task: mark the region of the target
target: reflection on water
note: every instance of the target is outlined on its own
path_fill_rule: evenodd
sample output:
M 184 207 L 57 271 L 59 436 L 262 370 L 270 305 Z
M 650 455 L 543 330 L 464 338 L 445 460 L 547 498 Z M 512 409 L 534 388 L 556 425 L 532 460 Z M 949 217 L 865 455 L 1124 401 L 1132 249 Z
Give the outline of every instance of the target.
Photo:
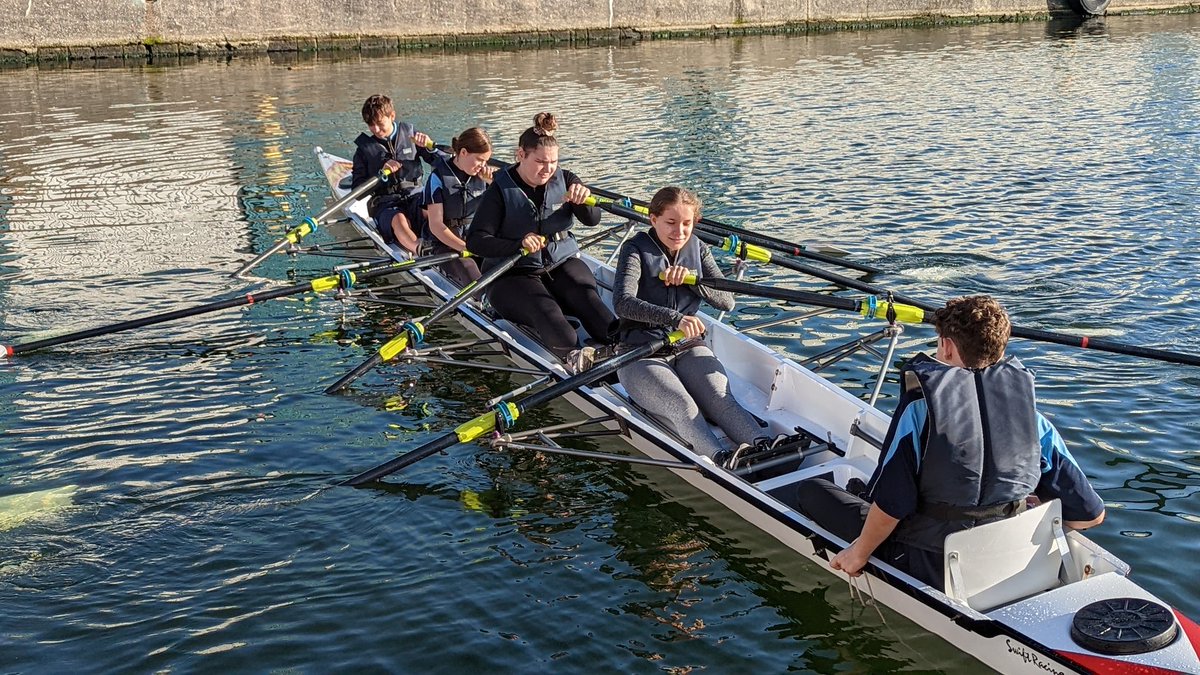
M 22 341 L 257 288 L 227 278 L 239 264 L 324 204 L 327 192 L 310 150 L 317 145 L 349 156 L 363 97 L 380 90 L 393 94 L 400 116 L 443 142 L 474 123 L 489 129 L 503 158 L 539 109 L 560 114 L 563 164 L 590 182 L 644 198 L 666 182 L 697 188 L 708 215 L 784 238 L 833 242 L 887 271 L 870 282 L 929 301 L 967 292 L 989 292 L 1005 300 L 1018 324 L 1197 353 L 1195 297 L 1200 18 L 1168 16 L 718 40 L 648 42 L 637 46 L 347 58 L 289 55 L 167 68 L 26 70 L 0 74 L 0 342 Z M 459 447 L 412 467 L 387 491 L 328 490 L 332 482 L 425 440 L 526 381 L 522 376 L 407 364 L 379 368 L 343 397 L 319 393 L 422 308 L 357 306 L 327 299 L 278 301 L 65 346 L 0 364 L 0 428 L 6 449 L 0 469 L 0 632 L 20 638 L 4 654 L 17 670 L 180 670 L 253 667 L 436 670 L 546 668 L 581 671 L 737 669 L 750 657 L 770 671 L 963 671 L 971 660 L 899 618 L 853 604 L 845 588 L 670 475 L 559 457 Z M 1038 372 L 1040 406 L 1060 429 L 1111 508 L 1095 539 L 1134 565 L 1138 578 L 1195 617 L 1200 593 L 1177 583 L 1178 561 L 1196 553 L 1200 459 L 1194 419 L 1200 376 L 1186 368 L 1019 341 L 1011 349 Z M 806 357 L 879 327 L 852 315 L 829 315 L 763 331 L 766 344 Z M 256 271 L 269 280 L 309 278 L 330 268 L 329 258 L 278 256 Z M 877 365 L 864 356 L 830 367 L 830 378 L 865 397 Z M 785 270 L 750 268 L 747 279 L 818 290 L 834 287 Z M 754 320 L 780 311 L 772 304 L 747 300 L 735 318 Z M 910 326 L 901 353 L 930 348 L 930 331 Z M 558 404 L 530 414 L 531 423 L 570 420 L 572 410 Z M 459 340 L 463 329 L 447 323 L 430 329 L 430 344 Z M 615 452 L 623 446 L 602 440 L 585 445 Z

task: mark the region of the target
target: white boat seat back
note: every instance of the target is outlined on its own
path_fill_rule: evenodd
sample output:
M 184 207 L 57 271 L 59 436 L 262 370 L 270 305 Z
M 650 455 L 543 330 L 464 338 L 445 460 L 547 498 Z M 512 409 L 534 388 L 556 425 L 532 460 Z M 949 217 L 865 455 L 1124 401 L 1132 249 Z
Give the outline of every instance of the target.
M 980 612 L 984 612 L 1059 586 L 1065 556 L 1069 563 L 1070 551 L 1063 527 L 1061 501 L 1052 500 L 1016 516 L 948 535 L 945 540 L 944 564 L 946 595 Z

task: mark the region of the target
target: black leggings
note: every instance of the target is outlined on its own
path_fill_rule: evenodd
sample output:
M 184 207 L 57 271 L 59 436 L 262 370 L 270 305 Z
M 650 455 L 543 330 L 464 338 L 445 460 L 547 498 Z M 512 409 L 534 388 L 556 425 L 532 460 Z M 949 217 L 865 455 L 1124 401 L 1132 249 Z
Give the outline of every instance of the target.
M 794 501 L 799 510 L 827 530 L 848 542 L 853 542 L 860 534 L 870 508 L 870 503 L 823 478 L 802 480 L 796 487 Z M 943 553 L 926 550 L 895 541 L 889 538 L 876 549 L 873 556 L 886 562 L 933 586 L 938 591 L 944 590 Z
M 614 339 L 618 320 L 599 297 L 595 278 L 587 264 L 577 258 L 570 258 L 549 272 L 513 271 L 491 283 L 488 297 L 493 307 L 504 319 L 532 330 L 545 346 L 560 358 L 565 357 L 578 343 L 576 331 L 564 316 L 569 313 L 579 319 L 589 336 L 598 342 L 609 343 Z

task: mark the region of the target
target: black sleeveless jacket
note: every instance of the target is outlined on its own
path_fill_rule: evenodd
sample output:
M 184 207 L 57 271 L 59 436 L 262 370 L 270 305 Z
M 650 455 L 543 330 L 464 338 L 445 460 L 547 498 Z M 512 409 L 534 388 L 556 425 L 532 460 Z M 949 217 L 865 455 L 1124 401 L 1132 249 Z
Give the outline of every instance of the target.
M 647 302 L 675 310 L 685 315 L 694 315 L 699 309 L 702 300 L 698 294 L 683 286 L 667 286 L 657 275 L 673 264 L 691 269 L 700 278 L 703 274 L 701 241 L 693 235 L 677 254 L 673 262 L 649 232 L 643 231 L 628 240 L 625 245 L 634 249 L 640 261 L 641 273 L 638 282 L 637 298 Z M 621 343 L 629 345 L 640 345 L 666 336 L 671 327 L 657 326 L 621 317 L 619 330 Z
M 452 158 L 440 154 L 432 166 L 432 173 L 437 175 L 443 186 L 443 220 L 447 226 L 456 235 L 463 239 L 466 230 L 472 220 L 480 199 L 488 187 L 488 183 L 478 176 L 470 176 L 464 184 L 452 165 Z
M 352 170 L 352 186 L 356 187 L 371 178 L 377 176 L 388 160 L 396 160 L 401 166 L 400 172 L 390 175 L 387 182 L 379 184 L 372 192 L 372 200 L 369 204 L 369 211 L 373 216 L 383 204 L 410 198 L 422 179 L 421 152 L 411 138 L 415 130 L 411 124 L 396 121 L 395 139 L 384 140 L 367 133 L 360 134 L 354 141 L 357 147 Z M 386 199 L 394 195 L 399 197 Z
M 569 205 L 565 204 L 566 184 L 561 170 L 557 170 L 545 186 L 543 204 L 535 205 L 506 170 L 495 172 L 491 189 L 500 190 L 504 205 L 504 219 L 496 233 L 496 237 L 518 241 L 530 233 L 557 232 L 547 236 L 549 240 L 545 248 L 535 254 L 523 257 L 513 269 L 536 270 L 549 270 L 578 253 L 578 246 L 569 230 L 574 215 Z M 486 272 L 502 260 L 495 258 L 484 258 L 481 271 Z
M 1033 375 L 1012 356 L 984 369 L 969 369 L 950 366 L 921 353 L 902 368 L 901 377 L 907 398 L 924 397 L 928 410 L 918 480 L 919 500 L 916 512 L 902 521 L 893 535 L 897 540 L 922 549 L 941 552 L 948 534 L 1015 515 L 1024 509 L 1025 497 L 1033 492 L 1040 478 L 1040 440 L 1038 435 Z

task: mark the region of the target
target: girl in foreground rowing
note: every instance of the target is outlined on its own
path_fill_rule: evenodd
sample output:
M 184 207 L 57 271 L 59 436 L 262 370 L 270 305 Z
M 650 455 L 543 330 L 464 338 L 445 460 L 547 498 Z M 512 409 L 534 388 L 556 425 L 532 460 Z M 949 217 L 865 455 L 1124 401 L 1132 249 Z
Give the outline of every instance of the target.
M 423 198 L 427 219 L 427 229 L 423 238 L 431 243 L 430 255 L 454 251 L 460 252 L 467 248 L 464 239 L 484 193 L 492 179 L 493 169 L 487 164 L 492 154 L 491 140 L 485 131 L 478 127 L 471 127 L 452 139 L 451 146 L 453 154 L 436 151 L 436 158 L 431 165 L 431 174 L 424 187 Z M 447 277 L 461 287 L 479 278 L 480 272 L 475 260 L 462 258 L 444 263 L 440 268 Z
M 559 358 L 566 358 L 578 344 L 577 331 L 566 318 L 565 312 L 578 318 L 592 340 L 608 344 L 616 328 L 617 320 L 598 295 L 596 281 L 588 265 L 575 256 L 579 249 L 570 231 L 574 219 L 592 227 L 600 222 L 601 210 L 582 204 L 591 193 L 576 175 L 558 166 L 557 122 L 551 113 L 538 113 L 533 126 L 520 135 L 516 164 L 495 174 L 493 182 L 482 197 L 467 238 L 467 249 L 483 258 L 482 269 L 485 273 L 504 259 L 520 252 L 522 248 L 530 252 L 490 286 L 488 300 L 502 318 L 532 330 L 536 337 Z
M 734 308 L 733 294 L 684 283 L 685 274 L 694 273 L 700 277 L 723 277 L 709 249 L 691 234 L 700 216 L 700 201 L 693 193 L 678 187 L 667 187 L 656 192 L 649 205 L 652 230 L 639 233 L 621 247 L 613 291 L 614 308 L 620 319 L 621 345 L 640 345 L 662 337 L 670 330 L 682 330 L 689 340 L 665 355 L 663 349 L 653 358 L 642 359 L 618 371 L 618 379 L 635 402 L 683 439 L 697 452 L 719 465 L 733 467 L 740 456 L 772 446 L 757 420 L 734 399 L 725 370 L 709 348 L 700 340 L 706 325 L 696 315 L 702 300 L 722 312 Z M 721 445 L 705 418 L 713 420 L 738 448 L 733 453 Z

